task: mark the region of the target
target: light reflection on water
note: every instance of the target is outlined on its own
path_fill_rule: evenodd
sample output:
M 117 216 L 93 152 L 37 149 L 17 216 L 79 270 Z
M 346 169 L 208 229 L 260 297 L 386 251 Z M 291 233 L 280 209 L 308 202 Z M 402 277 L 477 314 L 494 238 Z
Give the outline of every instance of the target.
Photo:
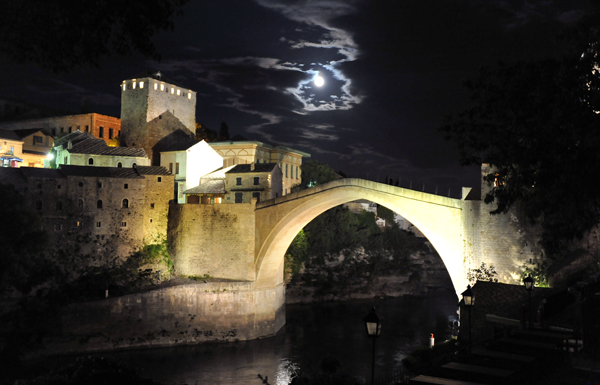
M 401 367 L 401 360 L 415 347 L 427 344 L 430 332 L 436 334 L 436 341 L 441 342 L 446 329 L 448 317 L 456 317 L 457 298 L 454 292 L 444 291 L 424 298 L 404 298 L 346 303 L 335 303 L 304 305 L 287 305 L 286 310 L 287 323 L 276 336 L 260 340 L 221 344 L 213 344 L 109 353 L 104 355 L 136 367 L 143 376 L 170 384 L 217 384 L 264 384 L 263 379 L 268 378 L 269 385 L 288 385 L 299 370 L 317 370 L 323 358 L 333 358 L 339 361 L 341 369 L 360 379 L 368 378 L 371 368 L 372 340 L 367 339 L 362 319 L 374 304 L 377 308 L 378 314 L 384 317 L 382 335 L 377 341 L 376 374 L 382 374 Z

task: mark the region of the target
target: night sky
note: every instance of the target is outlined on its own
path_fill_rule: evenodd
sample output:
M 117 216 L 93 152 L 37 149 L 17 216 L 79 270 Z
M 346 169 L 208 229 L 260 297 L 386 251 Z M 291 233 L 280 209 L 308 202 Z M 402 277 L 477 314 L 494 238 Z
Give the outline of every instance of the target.
M 500 60 L 508 62 L 551 55 L 564 49 L 555 37 L 562 27 L 575 21 L 585 10 L 588 2 L 578 1 L 408 0 L 389 1 L 313 0 L 237 0 L 193 1 L 183 8 L 184 14 L 174 19 L 176 30 L 159 34 L 154 40 L 163 60 L 158 63 L 139 57 L 112 57 L 104 61 L 100 69 L 77 70 L 57 76 L 30 65 L 20 65 L 0 59 L 0 96 L 14 98 L 78 113 L 82 98 L 90 98 L 92 112 L 120 116 L 120 82 L 147 70 L 160 70 L 167 77 L 197 92 L 197 121 L 214 130 L 226 121 L 231 135 L 241 134 L 249 139 L 295 148 L 312 154 L 312 158 L 326 163 L 350 176 L 382 180 L 386 175 L 402 179 L 402 185 L 433 191 L 439 185 L 440 194 L 447 194 L 450 187 L 456 196 L 462 186 L 479 185 L 479 168 L 459 167 L 453 142 L 446 142 L 437 129 L 449 114 L 460 112 L 468 106 L 467 94 L 462 82 L 473 77 L 481 66 L 494 66 Z M 326 82 L 317 88 L 312 81 L 318 73 Z

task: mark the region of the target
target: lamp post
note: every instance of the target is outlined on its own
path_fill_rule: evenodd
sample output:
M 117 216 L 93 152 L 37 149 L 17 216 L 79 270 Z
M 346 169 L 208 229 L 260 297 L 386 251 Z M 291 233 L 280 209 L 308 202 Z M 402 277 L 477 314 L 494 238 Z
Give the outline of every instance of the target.
M 373 307 L 368 315 L 363 318 L 366 328 L 368 337 L 373 339 L 372 369 L 372 379 L 371 384 L 374 385 L 375 361 L 375 344 L 376 338 L 380 337 L 381 329 L 381 325 L 383 318 L 377 315 L 375 307 Z
M 529 328 L 531 331 L 532 327 L 532 319 L 531 298 L 531 293 L 533 289 L 534 285 L 534 280 L 529 273 L 529 276 L 524 279 L 523 281 L 526 289 L 528 293 L 529 311 Z
M 468 285 L 467 288 L 462 294 L 464 306 L 468 308 L 469 318 L 469 354 L 471 354 L 472 348 L 471 350 L 472 340 L 472 322 L 471 309 L 474 305 L 475 301 L 475 296 L 473 293 L 470 285 Z

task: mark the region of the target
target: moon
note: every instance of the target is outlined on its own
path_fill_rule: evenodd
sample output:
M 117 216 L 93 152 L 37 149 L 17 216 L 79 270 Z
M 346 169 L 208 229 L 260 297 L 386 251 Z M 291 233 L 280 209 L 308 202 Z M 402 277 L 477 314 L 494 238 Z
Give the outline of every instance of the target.
M 315 86 L 319 87 L 323 86 L 325 82 L 323 77 L 322 77 L 319 75 L 318 75 L 314 78 L 314 82 Z

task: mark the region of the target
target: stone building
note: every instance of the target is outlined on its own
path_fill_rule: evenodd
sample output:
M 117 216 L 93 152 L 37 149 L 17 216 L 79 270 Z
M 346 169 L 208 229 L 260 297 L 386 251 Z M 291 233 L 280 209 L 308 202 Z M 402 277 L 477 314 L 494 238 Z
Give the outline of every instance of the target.
M 282 196 L 290 193 L 292 186 L 301 183 L 301 167 L 303 158 L 309 158 L 310 154 L 297 150 L 282 146 L 274 146 L 258 141 L 223 141 L 221 142 L 209 142 L 210 146 L 218 152 L 224 159 L 223 166 L 226 167 L 237 164 L 264 163 L 277 163 L 282 173 L 283 179 L 283 185 Z
M 225 173 L 226 176 L 225 185 L 226 190 L 224 203 L 251 203 L 252 199 L 256 198 L 258 202 L 278 197 L 282 195 L 282 173 L 277 163 L 253 163 L 237 165 Z
M 10 130 L 6 130 L 0 129 L 0 167 L 10 167 L 14 168 L 19 167 L 19 163 L 23 162 L 22 156 L 23 148 L 23 142 L 20 137 Z
M 152 73 L 148 73 L 132 79 L 124 80 L 121 85 L 121 145 L 129 147 L 143 147 L 150 158 L 153 165 L 160 165 L 160 151 L 180 141 L 195 138 L 195 126 L 196 92 L 164 79 L 160 72 Z
M 200 185 L 200 181 L 203 176 L 212 172 L 222 167 L 223 160 L 221 156 L 214 150 L 203 140 L 202 141 L 189 139 L 174 144 L 168 147 L 160 153 L 161 160 L 160 165 L 166 168 L 175 175 L 175 195 L 179 204 L 186 203 L 185 191 Z
M 110 147 L 102 140 L 95 138 L 91 134 L 76 131 L 56 140 L 54 144 L 54 155 L 56 159 L 56 165 L 69 165 L 90 166 L 113 167 L 123 167 L 150 166 L 150 161 L 142 148 L 115 147 Z
M 95 137 L 104 140 L 109 146 L 119 146 L 118 138 L 120 134 L 121 126 L 121 119 L 105 115 L 94 113 L 87 114 L 82 114 L 42 118 L 5 122 L 1 123 L 0 127 L 13 130 L 28 129 L 42 129 L 54 137 L 57 138 L 79 130 L 79 131 L 89 133 Z
M 23 141 L 22 151 L 23 165 L 30 167 L 37 167 L 42 168 L 47 166 L 48 160 L 48 155 L 50 154 L 54 141 L 53 137 L 49 133 L 44 130 L 33 128 L 31 129 L 20 129 L 12 131 Z
M 125 257 L 146 243 L 156 243 L 166 239 L 169 202 L 172 198 L 173 176 L 163 167 L 139 166 L 135 168 L 95 167 L 62 165 L 59 169 L 44 169 L 24 167 L 16 169 L 0 168 L 0 183 L 13 185 L 22 193 L 30 208 L 37 211 L 42 215 L 43 225 L 50 235 L 52 249 L 61 255 L 78 256 L 93 256 L 92 260 L 100 262 L 108 258 Z
M 225 189 L 226 173 L 236 166 L 228 166 L 230 167 L 221 168 L 208 174 L 204 175 L 200 178 L 200 184 L 197 186 L 183 192 L 186 198 L 186 203 L 195 204 L 218 204 L 223 203 L 226 191 Z

